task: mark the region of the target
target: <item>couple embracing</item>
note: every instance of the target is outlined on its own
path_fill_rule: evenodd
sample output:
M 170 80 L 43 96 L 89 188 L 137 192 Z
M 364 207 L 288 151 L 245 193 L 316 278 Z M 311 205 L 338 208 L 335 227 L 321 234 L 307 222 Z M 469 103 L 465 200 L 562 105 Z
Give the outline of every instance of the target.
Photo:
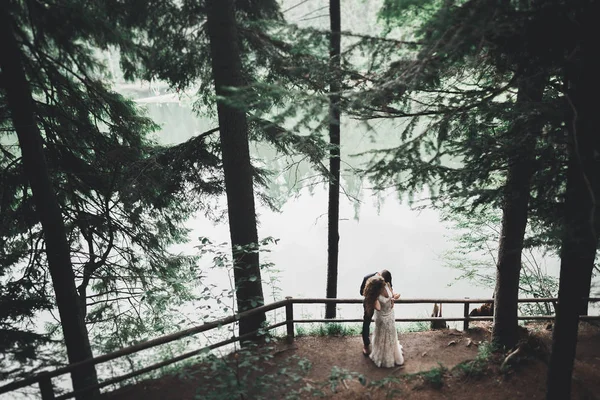
M 364 312 L 362 333 L 363 345 L 363 354 L 370 357 L 378 367 L 388 368 L 404 364 L 402 347 L 399 343 L 395 324 L 394 303 L 401 295 L 393 292 L 391 272 L 384 270 L 378 272 L 365 276 L 360 288 L 360 294 L 365 297 L 363 302 Z M 375 327 L 372 344 L 370 346 L 369 330 L 373 315 L 375 319 Z

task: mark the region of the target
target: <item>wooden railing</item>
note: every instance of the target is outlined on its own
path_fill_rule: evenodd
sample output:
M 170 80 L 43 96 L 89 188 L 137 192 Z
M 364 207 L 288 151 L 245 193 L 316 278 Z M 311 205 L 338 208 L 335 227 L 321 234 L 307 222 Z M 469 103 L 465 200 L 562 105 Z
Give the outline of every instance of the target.
M 261 332 L 266 332 L 281 326 L 287 326 L 287 342 L 293 342 L 295 335 L 295 323 L 331 323 L 362 322 L 362 319 L 295 319 L 293 304 L 362 304 L 362 299 L 327 299 L 319 298 L 295 299 L 287 296 L 285 300 L 279 301 L 192 328 L 141 343 L 107 354 L 69 365 L 50 371 L 43 372 L 22 380 L 16 381 L 0 387 L 0 394 L 11 392 L 34 384 L 38 384 L 43 400 L 59 400 L 82 396 L 91 391 L 127 380 L 189 358 L 207 351 L 249 338 L 259 333 L 253 332 L 240 336 L 234 336 L 228 339 L 178 356 L 117 377 L 107 379 L 97 384 L 80 390 L 67 393 L 56 397 L 51 379 L 64 375 L 84 366 L 97 365 L 164 344 L 230 324 L 259 313 L 285 308 L 286 312 L 286 320 L 262 328 Z M 467 331 L 470 321 L 493 320 L 493 317 L 469 317 L 470 304 L 479 303 L 490 303 L 493 299 L 466 299 L 398 299 L 396 304 L 463 304 L 464 314 L 460 317 L 396 318 L 396 322 L 424 322 L 441 320 L 450 321 L 463 321 L 463 329 Z M 518 299 L 518 303 L 557 303 L 557 298 Z M 542 316 L 518 316 L 518 320 L 553 320 L 555 315 L 544 315 Z M 600 320 L 600 316 L 580 316 L 580 320 Z M 589 302 L 599 302 L 600 298 L 588 298 Z

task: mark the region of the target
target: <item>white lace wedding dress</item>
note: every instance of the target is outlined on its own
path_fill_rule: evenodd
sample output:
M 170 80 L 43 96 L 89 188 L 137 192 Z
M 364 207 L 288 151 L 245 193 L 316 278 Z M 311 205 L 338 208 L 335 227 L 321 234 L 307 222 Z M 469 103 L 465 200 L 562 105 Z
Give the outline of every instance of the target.
M 391 300 L 392 294 L 388 287 L 387 289 L 389 297 L 379 295 L 378 299 L 381 306 L 381 310 L 375 310 L 374 316 L 375 318 L 375 328 L 373 336 L 371 353 L 370 357 L 378 367 L 390 368 L 396 365 L 402 365 L 404 362 L 402 347 L 399 343 L 398 336 L 395 325 L 395 318 L 393 304 Z

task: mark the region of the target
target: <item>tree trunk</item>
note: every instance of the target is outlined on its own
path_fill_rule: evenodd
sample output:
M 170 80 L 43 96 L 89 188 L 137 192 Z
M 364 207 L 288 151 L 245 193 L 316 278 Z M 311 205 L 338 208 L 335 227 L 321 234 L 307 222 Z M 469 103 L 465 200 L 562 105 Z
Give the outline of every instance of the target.
M 527 116 L 521 116 L 511 128 L 512 139 L 523 143 L 518 153 L 510 159 L 503 202 L 503 214 L 497 266 L 496 286 L 494 296 L 494 322 L 492 336 L 493 342 L 501 347 L 511 348 L 518 342 L 518 299 L 521 264 L 521 256 L 528 215 L 528 210 L 530 195 L 530 183 L 534 170 L 536 141 L 540 134 L 541 127 L 539 123 L 532 124 L 527 121 Z M 541 101 L 546 82 L 545 76 L 537 70 L 528 71 L 524 70 L 519 81 L 517 104 L 521 108 L 528 108 Z
M 547 388 L 547 399 L 569 399 L 571 391 L 571 381 L 577 342 L 579 315 L 582 293 L 580 289 L 589 265 L 593 265 L 597 242 L 597 238 L 592 232 L 592 225 L 590 221 L 590 211 L 593 207 L 587 186 L 583 178 L 583 172 L 575 160 L 571 160 L 568 167 L 567 182 L 565 233 L 561 250 L 561 266 L 558 299 L 556 307 L 556 317 L 553 332 L 552 349 L 548 373 Z M 584 157 L 584 151 L 580 150 L 580 156 Z M 579 137 L 581 145 L 584 139 Z M 585 151 L 589 157 L 589 151 Z
M 70 255 L 70 249 L 58 201 L 52 186 L 44 154 L 42 137 L 36 121 L 36 111 L 30 86 L 24 71 L 23 56 L 17 42 L 13 29 L 13 21 L 6 7 L 0 7 L 0 54 L 1 82 L 5 91 L 7 104 L 18 139 L 22 155 L 24 169 L 32 191 L 37 213 L 41 223 L 44 235 L 48 265 L 53 285 L 69 362 L 73 364 L 93 357 L 84 321 L 81 315 Z M 75 391 L 97 383 L 97 377 L 94 365 L 74 370 L 71 377 Z M 97 389 L 90 394 L 100 394 Z M 89 398 L 89 394 L 78 398 Z
M 594 257 L 591 262 L 586 262 L 586 267 L 584 271 L 584 276 L 581 278 L 579 286 L 579 292 L 583 298 L 582 298 L 578 307 L 578 315 L 588 315 L 589 302 L 586 298 L 590 295 L 592 284 L 593 274 L 595 257 Z M 593 254 L 595 255 L 595 250 Z
M 330 150 L 329 193 L 328 216 L 328 262 L 326 298 L 337 298 L 338 257 L 339 253 L 339 204 L 340 182 L 340 78 L 339 74 L 340 66 L 340 31 L 341 27 L 340 0 L 330 0 L 330 22 L 331 26 L 330 41 L 330 108 L 329 112 Z M 325 318 L 336 318 L 336 304 L 326 304 Z
M 569 133 L 569 158 L 567 178 L 567 189 L 565 201 L 565 223 L 561 251 L 561 266 L 558 299 L 547 385 L 547 399 L 569 399 L 571 394 L 571 384 L 578 332 L 579 314 L 582 310 L 583 298 L 589 296 L 589 288 L 598 241 L 599 217 L 598 203 L 600 183 L 600 140 L 597 102 L 592 101 L 600 91 L 600 80 L 597 75 L 600 65 L 596 52 L 595 37 L 585 30 L 597 30 L 595 16 L 598 12 L 598 5 L 593 13 L 588 6 L 583 13 L 584 21 L 578 21 L 582 40 L 570 55 L 565 74 L 565 105 L 567 109 L 566 127 Z
M 227 197 L 229 223 L 234 263 L 234 276 L 238 311 L 244 311 L 264 304 L 258 249 L 258 240 L 253 185 L 252 169 L 249 152 L 247 119 L 244 111 L 231 105 L 219 98 L 217 104 L 224 175 Z M 244 86 L 233 0 L 207 0 L 207 30 L 210 40 L 213 73 L 216 93 L 219 97 L 228 95 L 228 88 Z M 258 330 L 265 319 L 266 314 L 262 313 L 240 321 L 239 334 L 241 335 Z

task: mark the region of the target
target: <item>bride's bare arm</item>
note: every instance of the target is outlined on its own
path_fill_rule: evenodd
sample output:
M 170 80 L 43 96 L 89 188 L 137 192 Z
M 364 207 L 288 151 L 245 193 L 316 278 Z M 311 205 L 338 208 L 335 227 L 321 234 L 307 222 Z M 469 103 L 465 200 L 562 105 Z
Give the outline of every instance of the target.
M 381 305 L 379 301 L 380 300 L 376 300 L 374 306 L 375 309 L 379 311 L 381 310 Z

